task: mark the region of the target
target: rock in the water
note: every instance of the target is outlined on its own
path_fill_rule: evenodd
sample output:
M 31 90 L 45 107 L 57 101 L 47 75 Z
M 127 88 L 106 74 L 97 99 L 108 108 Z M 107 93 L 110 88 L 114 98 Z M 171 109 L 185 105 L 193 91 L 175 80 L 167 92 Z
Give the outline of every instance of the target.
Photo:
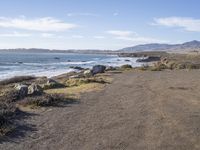
M 70 68 L 78 70 L 83 70 L 84 68 L 77 66 L 70 66 Z
M 95 65 L 94 67 L 93 65 L 92 72 L 93 74 L 102 73 L 104 73 L 106 68 L 106 66 L 100 65 Z
M 54 57 L 54 59 L 59 60 L 61 58 L 57 57 Z
M 14 88 L 17 90 L 19 95 L 18 94 L 19 98 L 23 98 L 27 96 L 28 94 L 28 86 L 26 85 L 20 84 L 16 84 Z
M 89 77 L 94 75 L 93 74 L 91 70 L 85 70 L 87 71 L 83 71 L 85 72 L 83 73 L 85 77 Z
M 43 90 L 39 85 L 35 84 L 31 84 L 28 88 L 28 94 L 31 95 L 41 95 L 43 92 Z
M 162 59 L 160 57 L 154 56 L 149 56 L 149 57 L 141 59 L 139 59 L 135 62 L 149 62 L 160 61 Z

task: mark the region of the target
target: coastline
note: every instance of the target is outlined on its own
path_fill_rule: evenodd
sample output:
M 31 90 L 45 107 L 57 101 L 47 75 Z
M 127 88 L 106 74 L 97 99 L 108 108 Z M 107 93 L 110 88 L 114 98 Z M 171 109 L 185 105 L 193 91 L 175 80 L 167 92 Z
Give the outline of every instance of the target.
M 190 148 L 195 149 L 199 147 L 198 138 L 198 132 L 200 104 L 198 99 L 199 95 L 200 85 L 198 81 L 200 72 L 197 62 L 199 55 L 187 57 L 181 55 L 178 60 L 175 61 L 173 56 L 161 58 L 161 61 L 155 62 L 151 65 L 133 68 L 129 65 L 125 65 L 117 68 L 98 65 L 91 69 L 84 69 L 78 73 L 72 72 L 56 76 L 50 79 L 43 77 L 25 77 L 10 79 L 0 85 L 0 97 L 4 108 L 11 116 L 3 114 L 0 115 L 5 121 L 6 127 L 1 128 L 1 133 L 6 132 L 0 139 L 2 142 L 0 148 L 5 149 L 27 149 L 31 148 L 52 149 L 59 148 L 70 149 L 79 148 L 94 149 L 94 143 L 99 142 L 98 148 L 103 149 L 118 145 L 121 141 L 130 145 L 125 148 L 136 149 L 139 147 L 155 149 L 164 148 L 168 146 L 176 147 L 176 149 L 186 149 Z M 16 84 L 22 88 L 32 88 L 30 92 L 35 92 L 20 99 L 16 99 L 16 94 L 11 92 L 16 88 Z M 12 135 L 17 135 L 23 131 L 23 137 L 17 138 Z M 27 130 L 18 127 L 21 125 L 25 126 Z M 183 140 L 185 144 L 184 147 L 180 144 Z M 73 144 L 75 139 L 79 146 Z M 24 118 L 25 113 L 31 115 Z M 102 139 L 106 139 L 108 143 L 104 143 Z M 161 131 L 163 136 L 158 135 Z M 189 59 L 193 61 L 188 64 Z M 87 137 L 87 141 L 84 142 L 85 137 Z M 170 65 L 173 61 L 173 67 Z M 31 128 L 30 124 L 35 126 Z M 11 127 L 15 124 L 15 128 Z M 152 141 L 150 145 L 148 141 Z M 141 142 L 134 142 L 135 140 Z M 44 142 L 48 144 L 43 145 Z M 129 138 L 130 136 L 135 138 Z
M 88 54 L 56 53 L 57 54 L 51 53 L 42 53 L 40 56 L 40 53 L 32 53 L 34 54 L 26 53 L 8 53 L 10 54 L 5 53 L 0 55 L 0 80 L 7 79 L 16 76 L 44 76 L 51 77 L 72 71 L 79 71 L 70 67 L 81 67 L 85 69 L 87 68 L 91 69 L 93 65 L 101 65 L 118 67 L 125 64 L 129 64 L 133 66 L 141 66 L 139 65 L 141 64 L 136 62 L 137 58 L 127 57 L 119 57 L 116 55 L 108 55 L 108 56 L 104 54 L 98 55 L 100 54 Z

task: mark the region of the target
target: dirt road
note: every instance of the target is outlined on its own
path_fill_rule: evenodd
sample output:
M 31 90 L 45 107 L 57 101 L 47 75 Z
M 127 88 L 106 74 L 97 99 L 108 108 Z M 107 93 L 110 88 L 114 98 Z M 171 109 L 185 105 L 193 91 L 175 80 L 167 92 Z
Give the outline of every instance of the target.
M 82 98 L 78 104 L 71 104 L 65 107 L 50 108 L 42 112 L 36 112 L 27 117 L 25 124 L 28 124 L 26 128 L 23 125 L 24 131 L 13 133 L 12 138 L 8 138 L 0 144 L 0 149 L 37 150 L 200 150 L 200 71 L 174 71 L 152 72 L 128 72 L 121 74 L 115 75 L 113 83 L 107 86 L 101 91 L 82 95 Z

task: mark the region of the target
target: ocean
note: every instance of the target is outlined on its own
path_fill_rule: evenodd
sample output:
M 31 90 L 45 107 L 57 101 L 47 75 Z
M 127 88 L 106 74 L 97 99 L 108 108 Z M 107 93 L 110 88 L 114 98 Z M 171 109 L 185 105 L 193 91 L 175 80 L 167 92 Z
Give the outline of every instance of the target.
M 96 54 L 92 54 L 58 53 L 34 53 L 4 52 L 0 52 L 0 80 L 6 79 L 9 78 L 16 76 L 24 76 L 28 75 L 39 76 L 45 76 L 50 77 L 58 75 L 72 71 L 75 69 L 71 69 L 70 66 L 77 66 L 85 68 L 90 68 L 95 65 L 100 64 L 100 65 L 113 66 L 120 66 L 125 64 L 129 64 L 133 66 L 141 66 L 141 63 L 136 62 L 137 58 L 131 58 L 119 57 L 116 55 Z

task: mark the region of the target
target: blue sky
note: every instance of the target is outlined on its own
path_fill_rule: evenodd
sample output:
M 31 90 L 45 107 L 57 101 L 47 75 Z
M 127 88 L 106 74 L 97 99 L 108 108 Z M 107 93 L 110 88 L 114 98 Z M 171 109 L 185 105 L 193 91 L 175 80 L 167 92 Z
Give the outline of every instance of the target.
M 39 48 L 62 49 L 118 49 L 139 44 L 152 43 L 179 43 L 192 40 L 200 40 L 200 0 L 140 0 L 2 0 L 0 3 L 0 48 Z

